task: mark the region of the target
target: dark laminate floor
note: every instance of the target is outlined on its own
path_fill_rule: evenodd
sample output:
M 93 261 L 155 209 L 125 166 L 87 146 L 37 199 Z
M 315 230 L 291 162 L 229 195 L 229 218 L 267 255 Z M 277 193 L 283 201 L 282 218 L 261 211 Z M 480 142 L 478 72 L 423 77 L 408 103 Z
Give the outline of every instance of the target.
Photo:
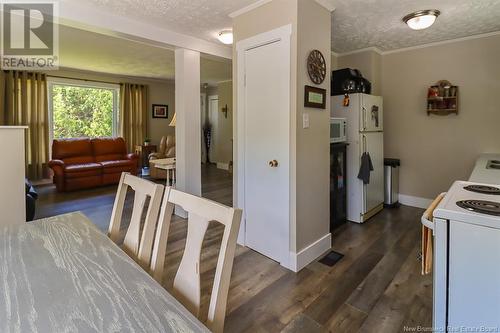
M 417 259 L 420 245 L 420 218 L 422 210 L 405 206 L 394 210 L 385 210 L 363 225 L 348 223 L 337 230 L 333 236 L 333 249 L 344 254 L 344 258 L 332 268 L 315 261 L 297 274 L 288 271 L 273 261 L 251 250 L 238 246 L 231 281 L 225 330 L 231 332 L 402 332 L 405 326 L 431 327 L 432 297 L 432 285 L 431 276 L 421 277 L 420 272 L 420 263 Z M 39 187 L 40 198 L 37 217 L 56 215 L 80 209 L 103 230 L 107 229 L 116 190 L 115 186 L 66 194 L 57 194 L 52 186 Z M 204 291 L 202 318 L 206 317 L 209 295 L 219 248 L 222 229 L 214 224 L 210 226 L 204 241 L 202 256 L 202 287 Z M 227 172 L 211 167 L 203 168 L 202 175 L 204 196 L 229 205 L 232 201 L 232 179 Z M 177 218 L 173 220 L 167 248 L 167 259 L 168 267 L 165 272 L 164 284 L 167 289 L 171 288 L 173 278 L 183 251 L 187 228 L 184 220 Z M 131 198 L 127 198 L 127 205 L 130 209 Z

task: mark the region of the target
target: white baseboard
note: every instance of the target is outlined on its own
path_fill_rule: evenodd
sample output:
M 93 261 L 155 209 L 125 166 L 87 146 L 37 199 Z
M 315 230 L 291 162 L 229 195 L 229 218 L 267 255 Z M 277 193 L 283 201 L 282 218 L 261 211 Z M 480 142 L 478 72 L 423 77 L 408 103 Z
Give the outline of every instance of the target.
M 217 166 L 217 168 L 220 169 L 225 170 L 229 170 L 229 163 L 219 163 L 218 161 Z
M 319 239 L 302 250 L 297 253 L 290 253 L 290 264 L 288 268 L 295 272 L 299 271 L 318 258 L 323 254 L 331 249 L 331 245 L 332 237 L 330 232 L 328 234 Z
M 399 194 L 399 202 L 404 205 L 420 208 L 427 209 L 431 204 L 433 200 L 431 199 L 424 198 L 412 196 L 407 195 Z

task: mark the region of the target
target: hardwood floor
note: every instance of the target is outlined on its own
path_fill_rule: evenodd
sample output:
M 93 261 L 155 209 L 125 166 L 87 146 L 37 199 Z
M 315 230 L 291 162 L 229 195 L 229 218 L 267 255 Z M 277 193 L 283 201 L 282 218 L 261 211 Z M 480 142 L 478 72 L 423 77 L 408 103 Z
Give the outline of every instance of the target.
M 317 262 L 312 263 L 297 274 L 290 272 L 268 258 L 250 249 L 238 246 L 235 259 L 229 295 L 225 332 L 403 332 L 405 326 L 416 327 L 430 327 L 432 308 L 432 276 L 421 276 L 418 257 L 420 245 L 420 217 L 423 210 L 403 206 L 397 209 L 385 210 L 363 225 L 348 223 L 334 232 L 332 249 L 346 255 L 335 266 L 329 267 Z M 57 194 L 52 186 L 39 187 L 38 218 L 78 210 L 82 211 L 103 231 L 107 229 L 116 190 L 116 186 L 102 188 L 66 194 Z M 203 297 L 201 319 L 205 320 L 221 236 L 222 229 L 213 222 L 209 227 L 204 241 L 201 264 Z M 184 220 L 175 217 L 172 224 L 167 247 L 167 261 L 163 284 L 167 289 L 171 289 L 174 276 L 184 249 L 187 228 Z M 232 178 L 227 172 L 210 167 L 202 169 L 203 193 L 205 197 L 228 205 L 232 204 Z M 129 207 L 132 200 L 131 196 L 126 200 Z

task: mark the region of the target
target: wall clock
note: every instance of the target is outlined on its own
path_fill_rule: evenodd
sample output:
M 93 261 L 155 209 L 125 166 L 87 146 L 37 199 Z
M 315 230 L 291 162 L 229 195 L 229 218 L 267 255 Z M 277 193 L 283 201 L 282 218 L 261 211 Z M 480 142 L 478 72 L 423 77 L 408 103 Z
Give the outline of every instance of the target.
M 314 50 L 310 52 L 307 61 L 307 67 L 309 76 L 312 82 L 319 85 L 325 80 L 326 74 L 326 63 L 324 58 L 322 54 L 319 50 Z

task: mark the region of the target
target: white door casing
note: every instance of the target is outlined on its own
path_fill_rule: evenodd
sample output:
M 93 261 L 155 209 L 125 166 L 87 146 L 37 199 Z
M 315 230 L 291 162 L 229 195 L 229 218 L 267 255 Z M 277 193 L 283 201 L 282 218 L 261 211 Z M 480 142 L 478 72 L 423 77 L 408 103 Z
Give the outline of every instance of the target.
M 291 87 L 290 78 L 290 46 L 291 24 L 256 36 L 236 43 L 238 73 L 237 92 L 238 110 L 236 122 L 237 126 L 237 156 L 235 172 L 237 195 L 236 205 L 243 209 L 244 214 L 238 242 L 251 248 L 279 262 L 289 268 L 290 238 L 290 94 Z M 278 167 L 270 167 L 269 162 L 273 160 L 278 160 Z

